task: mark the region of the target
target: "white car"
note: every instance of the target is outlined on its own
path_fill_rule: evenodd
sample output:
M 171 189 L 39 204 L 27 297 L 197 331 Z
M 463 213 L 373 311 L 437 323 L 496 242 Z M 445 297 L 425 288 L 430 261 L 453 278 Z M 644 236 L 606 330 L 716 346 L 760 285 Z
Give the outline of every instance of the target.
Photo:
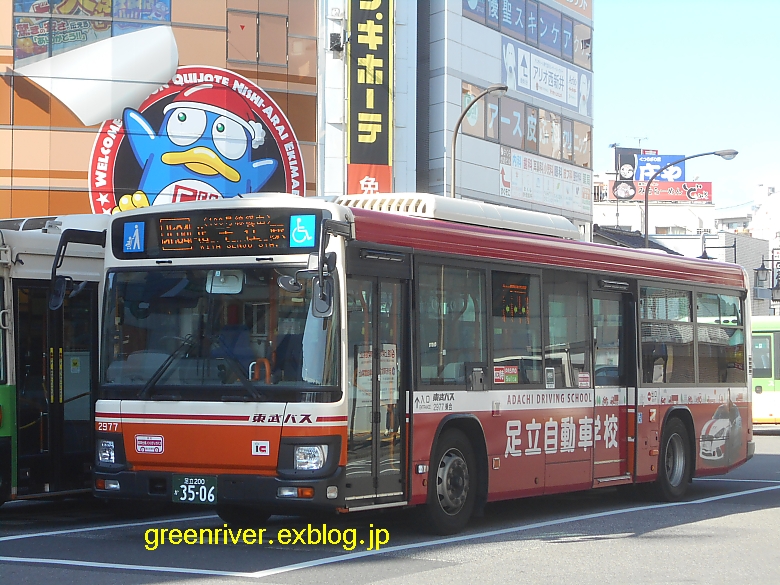
M 700 455 L 704 460 L 716 461 L 726 458 L 728 449 L 738 447 L 741 442 L 742 421 L 738 408 L 730 402 L 727 404 L 722 404 L 716 410 L 711 420 L 704 425 L 700 439 Z

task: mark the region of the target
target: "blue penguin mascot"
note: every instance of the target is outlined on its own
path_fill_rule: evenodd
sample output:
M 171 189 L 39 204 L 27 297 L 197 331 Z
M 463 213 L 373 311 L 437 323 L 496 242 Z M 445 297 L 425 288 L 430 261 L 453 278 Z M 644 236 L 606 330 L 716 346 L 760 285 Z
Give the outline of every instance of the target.
M 256 117 L 248 101 L 237 93 L 220 85 L 202 84 L 182 90 L 163 110 L 164 116 L 159 132 L 155 132 L 140 112 L 129 108 L 124 111 L 123 118 L 126 134 L 135 156 L 142 169 L 142 175 L 137 192 L 122 196 L 113 211 L 117 212 L 164 203 L 233 197 L 239 194 L 259 191 L 277 169 L 278 162 L 271 158 L 252 161 L 252 150 L 262 145 L 265 139 L 265 130 Z

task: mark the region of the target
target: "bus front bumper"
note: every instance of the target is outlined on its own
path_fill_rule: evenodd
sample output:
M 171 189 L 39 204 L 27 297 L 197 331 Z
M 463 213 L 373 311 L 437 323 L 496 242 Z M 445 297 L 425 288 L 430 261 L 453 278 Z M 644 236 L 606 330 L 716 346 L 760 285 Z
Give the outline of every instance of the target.
M 344 506 L 343 486 L 344 468 L 338 466 L 333 474 L 324 478 L 298 479 L 289 479 L 273 476 L 245 475 L 217 475 L 217 498 L 213 505 L 240 505 L 253 506 L 271 509 L 274 513 L 295 512 L 310 510 L 332 510 Z M 96 470 L 93 474 L 93 494 L 99 498 L 115 500 L 139 500 L 163 502 L 175 502 L 180 501 L 173 496 L 173 473 L 168 472 L 134 471 L 102 472 Z M 280 488 L 313 488 L 313 497 L 280 497 Z M 104 486 L 113 485 L 115 489 L 98 489 L 98 485 Z M 334 486 L 337 490 L 337 496 L 332 498 Z M 281 491 L 290 493 L 289 489 Z
M 750 440 L 747 444 L 747 460 L 750 460 L 753 456 L 755 452 L 755 442 Z

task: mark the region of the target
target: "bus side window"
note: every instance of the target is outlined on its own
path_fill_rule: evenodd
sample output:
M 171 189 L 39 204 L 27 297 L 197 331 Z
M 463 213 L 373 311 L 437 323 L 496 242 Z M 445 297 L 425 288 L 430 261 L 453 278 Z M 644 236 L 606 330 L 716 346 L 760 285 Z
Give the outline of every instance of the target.
M 642 384 L 689 384 L 695 382 L 696 376 L 694 365 L 694 329 L 692 321 L 691 291 L 642 286 L 640 290 L 640 317 L 642 321 L 640 328 L 642 371 Z
M 421 265 L 419 270 L 419 318 L 420 376 L 422 384 L 435 385 L 466 385 L 467 364 L 483 364 L 486 360 L 485 335 L 486 329 L 485 272 L 470 268 L 435 265 Z
M 780 350 L 780 332 L 774 332 L 773 337 L 774 345 L 773 343 L 774 357 L 774 377 L 776 380 L 780 380 L 780 359 L 777 359 L 778 353 Z M 770 355 L 771 358 L 771 352 Z
M 542 328 L 540 314 L 540 277 L 535 275 L 493 271 L 492 276 L 492 319 L 494 380 L 502 384 L 542 384 L 541 332 Z
M 546 271 L 543 275 L 544 305 L 544 319 L 547 336 L 545 351 L 545 368 L 554 370 L 556 388 L 578 388 L 581 374 L 586 374 L 590 384 L 591 370 L 587 275 L 555 271 Z

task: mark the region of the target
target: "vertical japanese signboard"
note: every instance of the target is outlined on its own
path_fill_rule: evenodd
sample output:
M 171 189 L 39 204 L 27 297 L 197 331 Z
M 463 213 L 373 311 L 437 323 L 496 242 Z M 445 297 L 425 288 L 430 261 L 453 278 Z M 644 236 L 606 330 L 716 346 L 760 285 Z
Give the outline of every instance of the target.
M 392 108 L 394 0 L 349 0 L 349 19 L 350 41 L 347 46 L 348 79 L 347 84 L 347 192 L 369 194 L 392 191 L 392 145 L 393 115 Z

